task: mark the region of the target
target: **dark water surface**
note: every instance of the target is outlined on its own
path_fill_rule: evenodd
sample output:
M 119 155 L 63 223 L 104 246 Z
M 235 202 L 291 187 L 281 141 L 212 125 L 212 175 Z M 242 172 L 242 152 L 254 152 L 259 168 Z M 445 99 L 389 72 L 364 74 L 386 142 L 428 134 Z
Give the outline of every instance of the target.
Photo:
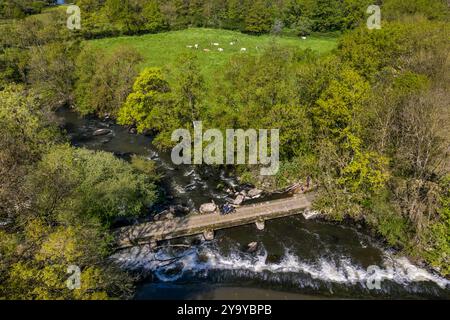
M 259 231 L 252 225 L 218 231 L 214 240 L 207 242 L 198 237 L 179 239 L 170 243 L 185 245 L 178 247 L 163 246 L 154 253 L 146 246 L 131 248 L 117 253 L 112 257 L 125 267 L 147 275 L 145 280 L 138 287 L 135 299 L 305 299 L 348 298 L 450 298 L 450 282 L 423 268 L 414 265 L 404 257 L 400 257 L 385 249 L 363 232 L 355 228 L 306 219 L 301 215 L 268 221 L 265 230 Z M 94 118 L 81 119 L 68 110 L 60 110 L 59 115 L 74 145 L 91 149 L 112 152 L 118 156 L 127 159 L 133 154 L 142 155 L 156 162 L 163 177 L 161 186 L 170 202 L 163 205 L 180 204 L 193 210 L 212 199 L 219 203 L 224 202 L 228 194 L 224 190 L 233 186 L 238 188 L 236 180 L 224 170 L 205 167 L 175 166 L 170 159 L 170 152 L 160 154 L 152 145 L 150 137 L 129 134 L 126 128 Z M 112 132 L 103 136 L 93 136 L 93 132 L 100 128 L 108 128 Z M 258 241 L 258 249 L 250 254 L 246 249 L 247 244 Z M 369 289 L 367 284 L 374 284 L 377 279 L 381 281 L 379 289 Z

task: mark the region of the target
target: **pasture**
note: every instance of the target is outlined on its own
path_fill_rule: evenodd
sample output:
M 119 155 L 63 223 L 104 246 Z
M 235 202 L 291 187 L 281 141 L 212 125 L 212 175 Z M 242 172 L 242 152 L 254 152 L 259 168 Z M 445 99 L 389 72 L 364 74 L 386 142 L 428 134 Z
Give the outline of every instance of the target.
M 191 28 L 183 30 L 137 36 L 124 36 L 94 40 L 90 40 L 89 44 L 99 48 L 111 50 L 121 45 L 135 47 L 145 57 L 141 68 L 152 66 L 166 68 L 172 71 L 172 67 L 178 56 L 185 52 L 194 52 L 198 57 L 202 70 L 207 82 L 229 61 L 230 57 L 236 54 L 258 54 L 273 43 L 283 46 L 304 49 L 309 48 L 321 55 L 337 47 L 337 39 L 328 37 L 309 37 L 305 40 L 297 37 L 276 37 L 268 35 L 258 36 L 247 35 L 239 32 L 217 29 Z M 198 48 L 194 48 L 197 43 Z

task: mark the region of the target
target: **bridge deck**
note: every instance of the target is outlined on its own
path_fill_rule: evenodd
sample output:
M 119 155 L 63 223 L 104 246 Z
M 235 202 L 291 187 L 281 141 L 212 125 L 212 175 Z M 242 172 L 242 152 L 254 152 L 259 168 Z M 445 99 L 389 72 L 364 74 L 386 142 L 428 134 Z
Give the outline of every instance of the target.
M 222 216 L 218 213 L 208 214 L 187 215 L 186 217 L 176 218 L 169 220 L 144 223 L 138 225 L 120 228 L 116 234 L 118 248 L 123 248 L 138 244 L 146 243 L 154 241 L 165 240 L 186 236 L 200 234 L 209 230 L 211 231 L 233 227 L 292 215 L 300 213 L 302 210 L 310 208 L 314 195 L 312 194 L 305 194 L 303 195 L 297 195 L 289 198 L 269 201 L 251 205 L 247 205 L 237 208 L 235 212 L 231 214 Z

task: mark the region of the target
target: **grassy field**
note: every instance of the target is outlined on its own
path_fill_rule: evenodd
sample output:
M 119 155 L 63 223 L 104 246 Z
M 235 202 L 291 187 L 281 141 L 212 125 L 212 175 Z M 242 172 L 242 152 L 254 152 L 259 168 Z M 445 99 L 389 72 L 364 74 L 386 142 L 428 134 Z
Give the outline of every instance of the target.
M 216 29 L 194 28 L 184 30 L 138 36 L 126 36 L 93 40 L 88 42 L 95 47 L 111 50 L 121 45 L 130 46 L 135 48 L 143 55 L 144 59 L 143 67 L 153 66 L 170 68 L 176 60 L 178 56 L 184 52 L 193 52 L 198 55 L 202 70 L 208 82 L 213 76 L 230 58 L 233 54 L 257 54 L 261 52 L 273 42 L 283 46 L 293 47 L 305 49 L 310 48 L 320 54 L 327 53 L 336 47 L 337 39 L 328 37 L 309 37 L 305 40 L 295 37 L 252 36 L 233 31 Z M 199 49 L 189 48 L 186 46 L 193 46 L 199 44 Z M 247 48 L 246 53 L 240 53 L 241 48 Z M 213 46 L 212 43 L 219 43 L 219 46 Z M 218 48 L 222 48 L 223 52 L 218 51 Z M 231 41 L 236 43 L 230 46 Z M 211 50 L 205 53 L 204 49 Z

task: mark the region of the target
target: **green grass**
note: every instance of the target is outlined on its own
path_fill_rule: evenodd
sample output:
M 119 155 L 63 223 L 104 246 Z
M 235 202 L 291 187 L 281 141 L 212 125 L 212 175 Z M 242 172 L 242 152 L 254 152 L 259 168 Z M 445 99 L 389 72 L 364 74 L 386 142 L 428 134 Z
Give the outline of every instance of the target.
M 252 36 L 233 31 L 216 29 L 194 28 L 184 30 L 138 36 L 125 36 L 88 41 L 95 47 L 111 50 L 121 45 L 133 47 L 137 49 L 144 57 L 144 62 L 141 68 L 152 66 L 166 68 L 170 70 L 179 55 L 185 52 L 194 52 L 198 56 L 200 65 L 202 66 L 202 72 L 209 83 L 215 74 L 227 63 L 232 55 L 239 54 L 257 54 L 261 52 L 272 43 L 276 43 L 283 46 L 305 49 L 309 48 L 315 51 L 319 54 L 323 54 L 328 52 L 335 48 L 337 44 L 337 38 L 327 37 L 309 37 L 305 40 L 295 37 L 275 37 L 267 35 L 259 36 Z M 213 43 L 219 43 L 224 52 L 218 52 L 218 47 L 210 45 Z M 200 45 L 198 50 L 186 48 L 189 45 L 194 45 L 196 44 Z M 240 48 L 247 48 L 247 53 L 240 53 Z M 231 41 L 236 41 L 235 45 L 230 45 Z M 208 49 L 212 51 L 204 52 L 203 49 Z

